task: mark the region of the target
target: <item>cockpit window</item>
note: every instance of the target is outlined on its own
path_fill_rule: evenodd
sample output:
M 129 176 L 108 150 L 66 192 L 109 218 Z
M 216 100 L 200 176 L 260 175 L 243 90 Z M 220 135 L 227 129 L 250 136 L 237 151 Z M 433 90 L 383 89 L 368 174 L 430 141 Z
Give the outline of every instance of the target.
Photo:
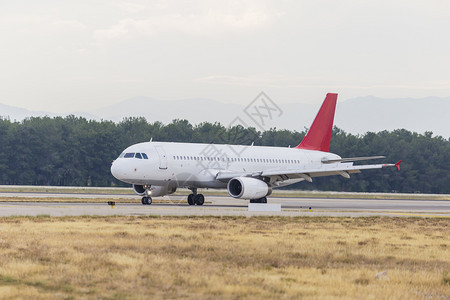
M 148 159 L 148 156 L 144 153 L 136 153 L 132 152 L 134 153 L 123 153 L 118 157 L 121 158 L 131 158 L 144 159 Z

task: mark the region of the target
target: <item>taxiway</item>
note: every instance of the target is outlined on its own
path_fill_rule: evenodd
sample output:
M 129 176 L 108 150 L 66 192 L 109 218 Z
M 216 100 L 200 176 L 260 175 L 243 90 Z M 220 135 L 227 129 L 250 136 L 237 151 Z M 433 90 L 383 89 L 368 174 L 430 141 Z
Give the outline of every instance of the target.
M 159 199 L 154 199 L 153 205 L 141 205 L 139 197 L 126 195 L 70 194 L 40 194 L 36 196 L 49 198 L 49 202 L 33 202 L 31 196 L 24 193 L 7 193 L 12 201 L 0 202 L 0 216 L 35 216 L 39 215 L 64 216 L 97 215 L 101 216 L 114 215 L 143 216 L 149 215 L 168 216 L 245 216 L 264 215 L 287 216 L 348 216 L 352 217 L 365 216 L 400 216 L 439 217 L 450 218 L 450 200 L 427 200 L 389 199 L 385 200 L 373 199 L 347 199 L 317 198 L 283 198 L 279 197 L 269 198 L 269 203 L 281 204 L 282 212 L 248 212 L 248 201 L 235 199 L 223 196 L 207 196 L 204 206 L 189 206 L 186 201 L 186 196 L 166 196 Z M 57 202 L 52 202 L 51 198 L 63 198 L 96 199 L 105 199 L 105 203 Z M 114 200 L 117 204 L 112 207 L 106 204 L 107 200 Z M 135 203 L 129 203 L 131 199 L 136 199 Z M 5 197 L 5 193 L 0 193 L 0 196 Z

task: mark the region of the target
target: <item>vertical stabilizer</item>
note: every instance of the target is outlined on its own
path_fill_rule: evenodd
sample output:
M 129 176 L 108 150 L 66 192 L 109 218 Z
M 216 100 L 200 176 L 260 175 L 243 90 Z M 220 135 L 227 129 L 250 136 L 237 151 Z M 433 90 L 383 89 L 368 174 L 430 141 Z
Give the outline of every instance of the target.
M 335 111 L 337 99 L 337 94 L 332 93 L 328 93 L 322 105 L 311 126 L 306 135 L 299 145 L 294 148 L 301 149 L 314 150 L 326 152 L 329 152 L 331 138 L 333 126 Z

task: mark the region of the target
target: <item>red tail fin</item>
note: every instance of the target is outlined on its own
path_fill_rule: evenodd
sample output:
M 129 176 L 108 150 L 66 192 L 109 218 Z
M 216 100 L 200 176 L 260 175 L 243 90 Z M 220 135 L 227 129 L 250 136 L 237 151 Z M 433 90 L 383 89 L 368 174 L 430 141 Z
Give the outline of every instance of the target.
M 337 94 L 332 93 L 328 93 L 323 103 L 310 128 L 301 143 L 294 148 L 300 149 L 315 150 L 320 151 L 329 152 L 329 150 L 332 132 L 334 117 L 337 99 Z

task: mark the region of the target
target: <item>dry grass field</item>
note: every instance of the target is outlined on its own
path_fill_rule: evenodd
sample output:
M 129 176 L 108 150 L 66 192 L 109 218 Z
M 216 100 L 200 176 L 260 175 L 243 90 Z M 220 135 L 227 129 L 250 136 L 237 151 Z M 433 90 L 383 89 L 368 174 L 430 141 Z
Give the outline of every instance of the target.
M 188 298 L 243 298 L 258 299 L 262 298 L 421 299 L 450 299 L 450 219 L 429 218 L 342 218 L 320 217 L 315 218 L 263 217 L 55 217 L 35 217 L 9 217 L 0 219 L 0 298 L 60 299 L 64 298 L 111 299 Z

